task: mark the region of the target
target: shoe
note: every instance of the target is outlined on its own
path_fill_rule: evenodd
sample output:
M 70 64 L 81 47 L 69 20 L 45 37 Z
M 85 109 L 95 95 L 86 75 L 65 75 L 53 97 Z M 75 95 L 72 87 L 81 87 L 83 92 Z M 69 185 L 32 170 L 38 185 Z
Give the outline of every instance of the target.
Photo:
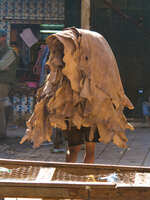
M 58 149 L 54 148 L 53 150 L 52 148 L 52 153 L 64 153 L 65 151 L 65 149 Z
M 46 146 L 49 145 L 53 145 L 53 144 L 52 140 L 51 142 L 45 142 L 40 145 Z

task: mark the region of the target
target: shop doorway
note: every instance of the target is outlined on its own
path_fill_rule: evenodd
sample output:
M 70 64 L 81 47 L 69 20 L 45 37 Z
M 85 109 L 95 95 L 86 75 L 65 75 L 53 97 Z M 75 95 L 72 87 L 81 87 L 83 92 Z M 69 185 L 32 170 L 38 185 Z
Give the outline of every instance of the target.
M 110 3 L 110 6 L 105 4 L 104 1 L 95 0 L 91 0 L 91 29 L 96 31 L 102 34 L 106 38 L 110 45 L 115 55 L 118 65 L 121 77 L 125 92 L 132 102 L 135 107 L 134 111 L 127 111 L 128 116 L 141 117 L 142 114 L 141 109 L 141 104 L 144 99 L 150 94 L 150 80 L 149 76 L 150 72 L 149 61 L 150 49 L 150 45 L 149 28 L 150 26 L 148 22 L 150 18 L 150 13 L 145 9 L 136 9 L 136 3 L 133 8 L 127 9 L 129 8 L 124 9 L 117 7 L 115 3 Z M 138 25 L 134 22 L 139 22 L 139 27 Z

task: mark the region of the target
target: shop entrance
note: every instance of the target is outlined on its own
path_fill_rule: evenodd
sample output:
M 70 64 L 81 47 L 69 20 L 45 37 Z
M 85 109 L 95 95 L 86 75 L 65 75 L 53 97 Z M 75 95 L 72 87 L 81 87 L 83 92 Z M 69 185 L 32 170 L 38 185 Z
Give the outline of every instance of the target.
M 141 114 L 141 103 L 150 93 L 150 80 L 149 76 L 150 72 L 149 62 L 150 48 L 150 37 L 149 30 L 150 26 L 148 22 L 150 17 L 150 13 L 145 9 L 136 9 L 136 4 L 131 8 L 129 4 L 124 10 L 121 2 L 118 7 L 115 3 L 104 4 L 107 1 L 91 0 L 91 28 L 96 31 L 102 34 L 106 38 L 110 45 L 115 55 L 118 65 L 122 81 L 125 91 L 127 95 L 135 106 L 135 110 L 127 112 L 130 115 L 139 117 Z

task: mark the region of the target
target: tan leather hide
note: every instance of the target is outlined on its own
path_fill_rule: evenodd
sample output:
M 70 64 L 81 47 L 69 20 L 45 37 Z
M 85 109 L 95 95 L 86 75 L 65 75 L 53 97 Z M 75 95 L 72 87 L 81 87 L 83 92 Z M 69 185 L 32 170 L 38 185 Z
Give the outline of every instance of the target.
M 38 147 L 43 142 L 50 139 L 52 127 L 57 127 L 63 130 L 67 129 L 66 120 L 69 122 L 69 126 L 76 126 L 79 130 L 81 126 L 87 127 L 91 127 L 90 136 L 90 140 L 92 140 L 95 128 L 97 127 L 100 135 L 100 142 L 107 143 L 113 141 L 118 147 L 126 147 L 127 139 L 125 135 L 125 129 L 135 129 L 128 123 L 123 111 L 125 107 L 133 110 L 133 105 L 125 94 L 121 81 L 119 72 L 115 57 L 110 47 L 104 37 L 98 33 L 87 30 L 72 28 L 70 28 L 47 37 L 47 41 L 50 51 L 50 56 L 47 63 L 51 71 L 43 87 L 38 90 L 37 97 L 37 102 L 33 113 L 27 123 L 27 129 L 26 134 L 22 139 L 21 144 L 26 140 L 30 140 L 34 142 L 34 147 Z

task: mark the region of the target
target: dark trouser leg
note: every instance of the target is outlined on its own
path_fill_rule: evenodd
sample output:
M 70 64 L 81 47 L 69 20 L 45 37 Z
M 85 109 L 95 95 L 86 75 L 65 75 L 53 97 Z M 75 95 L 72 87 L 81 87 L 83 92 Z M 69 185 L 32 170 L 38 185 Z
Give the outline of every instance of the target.
M 6 123 L 6 127 L 8 124 L 8 120 L 9 122 L 10 117 L 12 117 L 13 110 L 12 106 L 9 106 L 5 107 L 5 113 Z
M 5 108 L 2 102 L 0 105 L 0 138 L 2 138 L 6 137 L 6 132 L 7 134 L 6 130 L 7 131 L 6 125 L 6 121 Z
M 68 149 L 66 153 L 66 162 L 70 162 L 75 163 L 77 161 L 78 153 L 80 152 L 81 146 L 82 145 L 74 145 L 76 146 L 72 146 L 68 147 Z
M 59 149 L 60 148 L 61 140 L 61 130 L 59 128 L 55 128 L 53 129 L 54 133 L 54 142 L 53 140 L 54 144 L 54 148 L 56 149 Z

